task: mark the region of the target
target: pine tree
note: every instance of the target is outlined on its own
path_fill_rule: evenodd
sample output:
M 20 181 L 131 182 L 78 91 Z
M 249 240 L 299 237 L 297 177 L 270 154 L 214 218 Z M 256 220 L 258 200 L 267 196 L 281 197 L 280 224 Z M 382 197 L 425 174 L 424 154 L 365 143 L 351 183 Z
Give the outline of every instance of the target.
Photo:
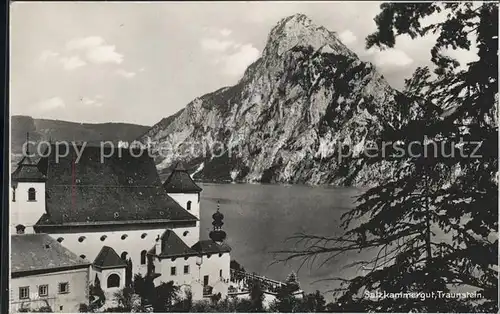
M 300 311 L 303 312 L 325 312 L 326 310 L 326 303 L 325 298 L 321 295 L 320 291 L 317 290 L 315 293 L 311 294 L 307 294 L 304 298 L 301 303 Z
M 298 282 L 297 275 L 296 273 L 292 271 L 287 277 L 285 281 L 285 283 L 290 291 L 294 292 L 300 289 L 300 286 Z
M 293 293 L 293 289 L 288 285 L 284 285 L 278 289 L 278 294 L 277 292 L 276 300 L 274 300 L 270 306 L 270 310 L 273 312 L 282 312 L 286 313 L 295 312 L 300 312 L 300 302 Z
M 132 272 L 133 267 L 131 258 L 129 258 L 126 262 L 127 267 L 126 265 L 125 283 L 126 287 L 131 287 L 132 283 Z
M 179 300 L 179 286 L 174 285 L 173 281 L 170 281 L 166 283 L 162 283 L 157 287 L 155 289 L 155 294 L 153 302 L 153 307 L 155 312 L 171 312 L 175 303 Z
M 291 251 L 286 259 L 299 258 L 312 259 L 324 255 L 327 261 L 345 252 L 376 249 L 377 253 L 375 259 L 352 264 L 371 267 L 368 273 L 352 279 L 345 279 L 337 304 L 342 311 L 381 311 L 498 312 L 498 224 L 498 187 L 496 178 L 498 166 L 498 131 L 496 115 L 498 102 L 498 5 L 494 3 L 435 3 L 393 3 L 381 5 L 381 13 L 375 18 L 378 30 L 367 38 L 367 47 L 394 47 L 398 35 L 405 34 L 415 38 L 432 33 L 439 34 L 431 53 L 434 70 L 419 67 L 411 79 L 407 80 L 404 95 L 399 96 L 401 119 L 386 124 L 380 142 L 397 143 L 381 156 L 364 160 L 367 164 L 389 161 L 396 170 L 395 175 L 362 195 L 356 208 L 345 215 L 343 225 L 347 230 L 343 236 L 337 237 L 298 235 L 297 239 L 308 241 L 305 250 Z M 446 48 L 470 50 L 475 47 L 478 51 L 478 60 L 465 65 L 446 55 Z M 369 299 L 363 291 L 422 293 L 430 297 Z M 480 299 L 446 298 L 435 294 L 458 290 L 478 291 Z M 436 13 L 444 13 L 445 19 L 422 27 L 422 19 Z M 412 149 L 412 143 L 420 143 L 419 149 Z
M 249 286 L 249 292 L 251 304 L 251 309 L 250 307 L 249 312 L 264 312 L 264 307 L 263 303 L 264 299 L 264 292 L 262 288 L 262 286 L 259 280 L 252 280 Z

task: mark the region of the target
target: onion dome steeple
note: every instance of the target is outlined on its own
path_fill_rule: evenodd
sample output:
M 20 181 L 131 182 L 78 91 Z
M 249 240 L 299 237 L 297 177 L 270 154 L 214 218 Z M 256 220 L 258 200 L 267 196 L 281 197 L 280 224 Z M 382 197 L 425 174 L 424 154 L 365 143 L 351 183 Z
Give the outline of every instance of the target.
M 223 242 L 226 238 L 226 232 L 222 230 L 224 216 L 220 211 L 220 204 L 218 200 L 217 205 L 217 211 L 212 215 L 213 221 L 212 223 L 213 227 L 213 231 L 210 232 L 209 237 L 215 242 Z

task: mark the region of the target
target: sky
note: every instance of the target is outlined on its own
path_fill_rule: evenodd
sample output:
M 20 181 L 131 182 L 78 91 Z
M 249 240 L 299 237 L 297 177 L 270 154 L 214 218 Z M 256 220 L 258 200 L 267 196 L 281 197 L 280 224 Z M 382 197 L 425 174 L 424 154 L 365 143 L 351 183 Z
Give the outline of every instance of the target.
M 400 89 L 416 68 L 430 64 L 430 50 L 436 37 L 413 40 L 407 37 L 398 38 L 394 50 L 365 49 L 365 38 L 376 29 L 374 18 L 380 10 L 380 2 L 186 2 L 122 2 L 13 2 L 10 7 L 10 50 L 10 114 L 29 115 L 33 117 L 91 123 L 118 122 L 152 125 L 183 108 L 195 98 L 223 87 L 236 84 L 246 68 L 259 57 L 265 46 L 270 29 L 283 18 L 298 13 L 306 14 L 315 23 L 337 33 L 343 43 L 365 61 L 372 62 L 394 88 Z M 474 52 L 452 52 L 464 60 L 474 59 Z

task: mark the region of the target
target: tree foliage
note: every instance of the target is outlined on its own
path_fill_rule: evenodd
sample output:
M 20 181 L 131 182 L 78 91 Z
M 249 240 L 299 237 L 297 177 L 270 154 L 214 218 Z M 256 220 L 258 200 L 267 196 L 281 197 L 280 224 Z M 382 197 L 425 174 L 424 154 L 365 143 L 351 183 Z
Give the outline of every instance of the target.
M 378 252 L 372 260 L 356 262 L 351 265 L 365 267 L 366 273 L 350 279 L 336 278 L 345 282 L 338 292 L 338 307 L 344 311 L 365 311 L 498 312 L 498 186 L 497 182 L 498 156 L 497 114 L 498 84 L 498 5 L 494 3 L 434 3 L 386 3 L 381 5 L 381 13 L 376 17 L 377 31 L 367 37 L 367 49 L 376 46 L 382 49 L 395 46 L 397 36 L 405 34 L 413 38 L 436 34 L 437 40 L 431 51 L 432 68 L 419 68 L 406 83 L 404 94 L 399 98 L 401 114 L 397 120 L 384 122 L 384 130 L 380 142 L 398 143 L 381 155 L 363 160 L 367 164 L 389 161 L 396 170 L 394 176 L 360 196 L 356 208 L 343 215 L 343 226 L 346 230 L 342 236 L 318 236 L 302 234 L 293 237 L 306 244 L 306 249 L 284 252 L 290 254 L 284 259 L 301 258 L 312 261 L 322 255 L 327 262 L 340 254 L 372 249 Z M 465 65 L 449 56 L 448 49 L 478 50 L 478 59 Z M 369 298 L 367 292 L 419 293 L 420 297 L 400 298 Z M 477 298 L 446 298 L 436 293 L 455 292 L 459 290 L 479 293 Z M 439 21 L 425 24 L 423 20 L 434 14 L 441 14 Z
M 324 296 L 318 290 L 314 293 L 305 295 L 301 302 L 300 311 L 301 312 L 327 312 L 326 303 Z
M 162 283 L 155 288 L 155 293 L 151 300 L 153 306 L 154 312 L 172 312 L 175 304 L 179 301 L 179 287 L 174 285 L 173 281 L 170 281 L 166 283 Z

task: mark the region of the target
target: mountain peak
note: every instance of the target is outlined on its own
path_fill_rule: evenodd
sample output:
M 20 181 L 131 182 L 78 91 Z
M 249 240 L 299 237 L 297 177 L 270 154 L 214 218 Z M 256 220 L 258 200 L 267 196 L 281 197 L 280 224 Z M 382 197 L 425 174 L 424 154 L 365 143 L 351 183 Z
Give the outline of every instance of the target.
M 303 14 L 299 13 L 284 18 L 277 23 L 270 32 L 266 46 L 262 56 L 274 55 L 276 54 L 280 56 L 285 52 L 296 46 L 309 46 L 316 50 L 320 49 L 327 46 L 329 51 L 339 54 L 353 56 L 352 52 L 340 42 L 335 33 L 328 30 L 322 26 L 316 25 L 310 18 Z
M 283 18 L 280 22 L 279 20 L 278 25 L 280 24 L 297 25 L 305 26 L 306 27 L 312 24 L 313 24 L 312 20 L 304 14 L 300 13 L 299 13 Z

